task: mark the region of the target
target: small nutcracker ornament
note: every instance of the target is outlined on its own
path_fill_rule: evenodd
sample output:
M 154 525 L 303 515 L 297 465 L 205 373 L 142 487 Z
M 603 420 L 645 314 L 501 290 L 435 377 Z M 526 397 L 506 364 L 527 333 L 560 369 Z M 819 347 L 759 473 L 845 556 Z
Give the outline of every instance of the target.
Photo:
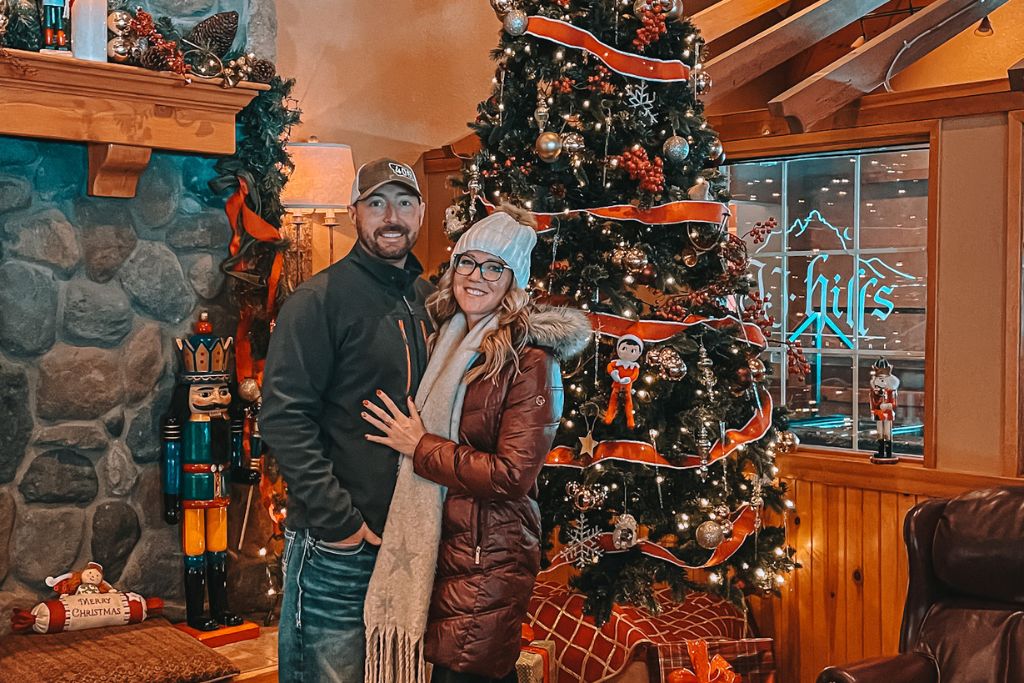
M 185 558 L 185 594 L 188 625 L 198 630 L 209 631 L 222 627 L 242 624 L 242 619 L 229 611 L 227 597 L 227 508 L 230 502 L 227 477 L 242 483 L 253 484 L 259 482 L 259 471 L 246 462 L 246 450 L 258 456 L 261 447 L 243 448 L 244 418 L 234 403 L 229 385 L 229 351 L 234 338 L 215 336 L 205 310 L 194 326 L 194 334 L 176 341 L 182 358 L 183 370 L 173 398 L 171 413 L 163 421 L 164 513 L 167 523 L 182 522 L 182 539 Z M 209 596 L 210 616 L 204 613 L 205 593 Z
M 618 412 L 620 397 L 622 402 L 628 428 L 635 428 L 634 410 L 632 395 L 632 385 L 639 378 L 640 368 L 638 361 L 644 350 L 643 340 L 632 334 L 627 334 L 618 338 L 615 346 L 617 358 L 611 361 L 606 368 L 612 380 L 609 403 L 604 419 L 604 424 L 611 424 Z
M 42 12 L 41 16 L 42 32 L 42 46 L 44 50 L 51 50 L 67 52 L 71 49 L 68 31 L 68 20 L 70 16 L 70 8 L 65 0 L 42 0 Z
M 892 448 L 892 431 L 897 403 L 897 397 L 900 380 L 892 374 L 892 367 L 886 359 L 880 358 L 873 364 L 873 374 L 870 384 L 870 405 L 872 414 L 876 420 L 878 436 L 878 449 L 876 454 L 872 456 L 871 461 L 880 464 L 893 464 L 899 461 L 898 457 L 893 455 Z

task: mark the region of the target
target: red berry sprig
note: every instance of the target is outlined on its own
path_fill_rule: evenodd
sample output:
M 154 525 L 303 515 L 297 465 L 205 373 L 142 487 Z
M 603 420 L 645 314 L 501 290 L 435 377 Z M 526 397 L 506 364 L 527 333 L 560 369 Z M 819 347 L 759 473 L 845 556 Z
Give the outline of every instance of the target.
M 627 171 L 631 179 L 640 181 L 639 188 L 650 193 L 658 193 L 663 190 L 665 182 L 664 163 L 661 157 L 655 156 L 653 160 L 649 159 L 646 149 L 638 146 L 627 151 L 618 157 L 620 166 Z
M 798 340 L 788 344 L 787 350 L 787 367 L 789 374 L 802 377 L 806 377 L 811 371 L 811 367 L 803 351 L 801 342 Z
M 567 77 L 562 77 L 552 82 L 552 90 L 556 93 L 567 94 L 571 93 L 575 84 L 573 80 Z
M 587 78 L 587 85 L 591 90 L 595 90 L 603 94 L 610 94 L 614 92 L 615 88 L 613 84 L 609 82 L 611 75 L 611 71 L 601 65 L 597 65 L 594 73 Z
M 752 239 L 755 244 L 760 244 L 766 241 L 778 226 L 777 220 L 773 217 L 769 217 L 766 221 L 759 221 L 752 227 L 748 234 Z
M 760 327 L 763 334 L 768 338 L 771 334 L 771 329 L 775 322 L 775 318 L 767 314 L 767 304 L 771 298 L 770 293 L 763 296 L 758 292 L 751 292 L 749 296 L 751 303 L 745 307 L 743 318 L 747 321 L 752 322 Z
M 637 35 L 632 41 L 634 46 L 641 50 L 658 41 L 667 31 L 667 25 L 664 6 L 659 2 L 642 9 L 639 18 L 643 24 L 637 31 Z

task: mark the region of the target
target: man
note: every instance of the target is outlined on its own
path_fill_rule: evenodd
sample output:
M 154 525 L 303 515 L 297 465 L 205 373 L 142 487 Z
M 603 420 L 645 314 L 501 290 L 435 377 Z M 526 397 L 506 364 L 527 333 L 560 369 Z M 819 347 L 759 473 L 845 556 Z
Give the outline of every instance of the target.
M 350 210 L 359 238 L 350 255 L 300 285 L 283 306 L 272 335 L 265 371 L 260 425 L 263 438 L 275 454 L 288 487 L 286 547 L 283 558 L 284 594 L 279 634 L 279 680 L 355 683 L 363 681 L 365 643 L 363 604 L 396 481 L 400 455 L 387 447 L 367 441 L 362 404 L 378 390 L 392 396 L 414 395 L 427 362 L 427 337 L 431 327 L 423 305 L 431 286 L 420 278 L 422 266 L 410 252 L 418 236 L 425 212 L 416 176 L 410 167 L 386 158 L 362 165 L 355 179 Z

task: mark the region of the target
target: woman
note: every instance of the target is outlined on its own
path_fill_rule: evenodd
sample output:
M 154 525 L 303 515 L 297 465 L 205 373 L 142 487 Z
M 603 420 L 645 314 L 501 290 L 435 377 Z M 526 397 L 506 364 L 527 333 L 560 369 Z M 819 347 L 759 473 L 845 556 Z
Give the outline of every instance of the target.
M 531 495 L 560 419 L 562 406 L 559 360 L 569 359 L 583 350 L 590 336 L 590 323 L 580 311 L 536 306 L 525 291 L 536 234 L 504 208 L 472 226 L 456 244 L 449 269 L 426 305 L 437 327 L 431 358 L 415 400 L 408 399 L 407 416 L 390 398 L 377 392 L 382 406 L 367 400 L 363 417 L 382 434 L 365 437 L 410 456 L 403 461 L 366 603 L 367 681 L 426 681 L 424 659 L 434 664 L 432 683 L 479 683 L 514 680 L 522 624 L 540 563 L 540 524 L 538 507 Z

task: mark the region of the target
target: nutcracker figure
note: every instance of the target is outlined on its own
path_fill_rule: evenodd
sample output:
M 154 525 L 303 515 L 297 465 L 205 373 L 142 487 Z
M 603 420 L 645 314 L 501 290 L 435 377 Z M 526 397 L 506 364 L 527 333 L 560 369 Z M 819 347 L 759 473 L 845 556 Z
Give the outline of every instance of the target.
M 258 482 L 259 471 L 247 466 L 243 445 L 243 420 L 232 401 L 228 370 L 232 337 L 215 337 L 205 310 L 194 326 L 194 333 L 185 339 L 176 339 L 183 366 L 170 413 L 163 422 L 164 512 L 167 523 L 182 523 L 182 540 L 185 559 L 185 594 L 188 625 L 198 630 L 211 631 L 221 626 L 235 626 L 242 623 L 241 618 L 229 612 L 227 600 L 227 507 L 230 501 L 227 477 L 231 475 L 235 481 L 252 484 Z M 209 596 L 210 616 L 204 613 L 205 593 Z
M 627 334 L 618 338 L 615 346 L 617 358 L 608 364 L 607 371 L 612 380 L 609 403 L 604 419 L 604 424 L 611 424 L 617 414 L 621 394 L 626 421 L 628 428 L 633 429 L 635 425 L 632 395 L 632 386 L 639 376 L 640 367 L 638 361 L 643 352 L 644 345 L 640 338 L 632 334 Z
M 876 454 L 871 458 L 872 462 L 883 464 L 892 464 L 898 462 L 898 457 L 894 456 L 892 450 L 892 431 L 897 403 L 897 397 L 900 380 L 892 374 L 892 367 L 886 359 L 880 358 L 873 365 L 873 374 L 870 384 L 870 405 L 872 414 L 876 421 L 878 436 L 878 449 Z
M 70 43 L 68 39 L 67 24 L 70 11 L 66 0 L 42 0 L 42 15 L 41 19 L 42 27 L 42 37 L 43 49 L 66 51 L 70 51 Z

